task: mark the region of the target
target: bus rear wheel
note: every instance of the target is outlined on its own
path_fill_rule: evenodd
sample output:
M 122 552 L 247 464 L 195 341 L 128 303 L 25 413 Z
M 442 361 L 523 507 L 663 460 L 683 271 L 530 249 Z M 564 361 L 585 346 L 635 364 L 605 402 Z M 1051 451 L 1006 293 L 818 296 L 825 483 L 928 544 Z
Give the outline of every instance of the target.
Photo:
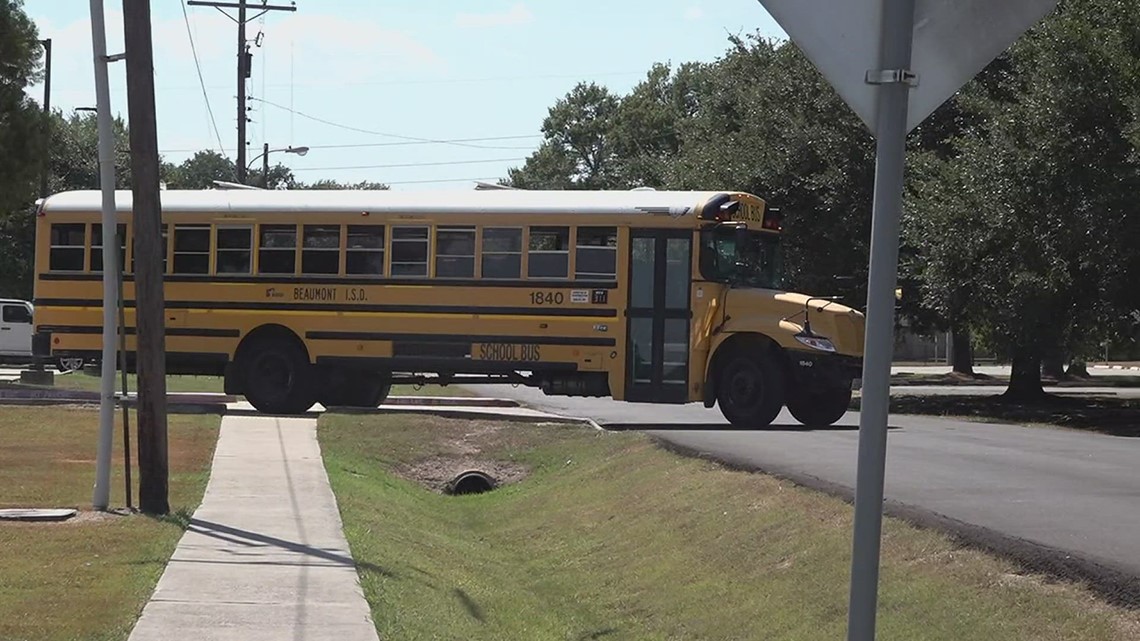
M 299 414 L 308 410 L 315 402 L 312 380 L 312 368 L 302 348 L 295 343 L 277 340 L 266 340 L 252 346 L 244 356 L 244 363 L 240 363 L 244 376 L 245 397 L 258 411 L 271 414 Z
M 848 411 L 852 395 L 850 384 L 846 386 L 837 386 L 819 387 L 811 389 L 797 389 L 788 394 L 787 406 L 789 411 L 796 420 L 808 427 L 825 427 L 833 425 Z
M 780 369 L 770 356 L 762 350 L 753 348 L 743 350 L 729 358 L 722 366 L 717 381 L 717 402 L 723 415 L 735 427 L 747 429 L 758 429 L 768 427 L 779 413 L 784 403 L 784 381 Z

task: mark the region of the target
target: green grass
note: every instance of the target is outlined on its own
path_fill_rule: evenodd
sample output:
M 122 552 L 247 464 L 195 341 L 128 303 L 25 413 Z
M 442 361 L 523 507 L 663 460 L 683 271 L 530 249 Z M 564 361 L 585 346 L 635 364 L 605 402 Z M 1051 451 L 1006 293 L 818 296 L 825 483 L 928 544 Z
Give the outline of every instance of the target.
M 75 640 L 110 640 L 125 639 L 146 602 L 183 532 L 172 519 L 155 519 L 139 515 L 126 516 L 104 515 L 87 511 L 68 522 L 52 524 L 0 523 L 0 639 Z M 65 407 L 43 408 L 5 407 L 0 415 L 0 507 L 90 507 L 98 411 Z M 192 512 L 202 497 L 219 428 L 218 416 L 169 416 L 170 499 L 172 510 Z M 117 441 L 112 482 L 112 506 L 124 505 L 121 448 Z
M 325 415 L 319 421 L 322 450 L 363 586 L 381 639 L 710 639 L 804 640 L 841 639 L 845 633 L 852 508 L 843 502 L 761 475 L 736 472 L 662 451 L 642 435 L 603 433 L 581 428 L 448 420 L 430 417 Z M 1100 640 L 1138 638 L 1137 615 L 1099 604 L 1084 590 L 1023 575 L 1006 562 L 955 545 L 942 536 L 889 519 L 885 522 L 878 639 L 885 640 Z M 410 463 L 455 455 L 526 465 L 532 474 L 523 481 L 484 495 L 447 498 L 394 473 Z

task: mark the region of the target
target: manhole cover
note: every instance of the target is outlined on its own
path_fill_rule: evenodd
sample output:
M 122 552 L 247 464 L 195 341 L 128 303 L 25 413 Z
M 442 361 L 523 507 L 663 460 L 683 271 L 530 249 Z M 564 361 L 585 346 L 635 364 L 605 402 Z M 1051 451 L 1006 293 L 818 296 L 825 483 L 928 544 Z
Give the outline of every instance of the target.
M 75 509 L 47 509 L 25 508 L 14 508 L 12 509 L 0 509 L 0 520 L 29 521 L 60 521 L 68 519 L 74 516 L 79 512 Z

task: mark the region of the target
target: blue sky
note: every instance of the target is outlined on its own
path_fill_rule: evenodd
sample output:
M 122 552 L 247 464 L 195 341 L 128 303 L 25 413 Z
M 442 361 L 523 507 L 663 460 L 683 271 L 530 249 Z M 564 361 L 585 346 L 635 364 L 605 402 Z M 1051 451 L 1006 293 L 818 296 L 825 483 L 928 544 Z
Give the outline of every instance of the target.
M 727 49 L 727 34 L 759 32 L 776 38 L 784 35 L 756 0 L 571 1 L 459 0 L 298 0 L 296 13 L 273 12 L 247 25 L 250 40 L 262 32 L 261 46 L 254 48 L 253 77 L 248 83 L 253 122 L 249 124 L 250 160 L 260 153 L 264 141 L 274 148 L 301 144 L 313 148 L 305 157 L 276 153 L 270 159 L 289 165 L 301 181 L 332 177 L 343 181 L 372 180 L 390 183 L 394 189 L 471 189 L 470 178 L 496 179 L 521 162 L 540 143 L 540 125 L 549 107 L 578 81 L 595 81 L 623 94 L 639 81 L 654 62 L 713 61 Z M 187 7 L 184 19 L 182 0 L 152 0 L 160 151 L 167 160 L 178 163 L 197 150 L 223 148 L 228 157 L 236 157 L 236 26 L 212 7 Z M 88 0 L 26 0 L 25 9 L 39 27 L 41 38 L 53 38 L 53 107 L 66 111 L 95 104 Z M 106 2 L 109 52 L 122 52 L 121 3 Z M 122 63 L 111 66 L 112 109 L 126 116 L 126 95 Z M 189 25 L 214 119 L 209 115 L 191 51 Z M 502 138 L 453 144 L 392 144 L 473 138 Z M 39 99 L 43 87 L 28 90 Z

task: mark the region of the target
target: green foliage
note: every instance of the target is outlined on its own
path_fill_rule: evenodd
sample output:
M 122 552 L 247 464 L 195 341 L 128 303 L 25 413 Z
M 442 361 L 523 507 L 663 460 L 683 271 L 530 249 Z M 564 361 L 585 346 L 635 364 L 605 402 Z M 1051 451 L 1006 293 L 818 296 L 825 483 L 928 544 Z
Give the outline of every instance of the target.
M 947 318 L 965 318 L 998 356 L 1024 361 L 1031 368 L 1053 349 L 1079 355 L 1094 353 L 1099 342 L 1123 329 L 1140 298 L 1127 276 L 1140 266 L 1135 249 L 1140 238 L 1140 217 L 1134 195 L 1140 185 L 1140 163 L 1136 157 L 1137 55 L 1140 51 L 1140 23 L 1128 3 L 1104 0 L 1095 2 L 1063 2 L 1058 11 L 1011 49 L 1007 61 L 1009 72 L 986 91 L 975 91 L 970 98 L 985 117 L 982 124 L 954 141 L 952 158 L 929 161 L 916 172 L 907 227 L 909 240 L 917 247 L 925 264 L 920 271 L 927 305 Z
M 233 161 L 217 152 L 210 150 L 205 150 L 197 152 L 178 166 L 170 168 L 166 181 L 167 189 L 210 189 L 215 188 L 214 181 L 237 182 L 236 168 Z M 254 184 L 258 183 L 250 180 Z
M 31 293 L 29 273 L 30 263 L 28 250 L 33 242 L 33 221 L 30 208 L 36 196 L 44 155 L 44 135 L 45 119 L 38 105 L 25 95 L 25 89 L 40 78 L 42 49 L 35 26 L 23 11 L 22 0 L 0 0 L 0 297 L 29 297 Z
M 296 188 L 300 189 L 319 190 L 387 190 L 390 188 L 387 184 L 365 180 L 354 183 L 342 183 L 335 180 L 327 179 L 322 179 L 310 184 L 300 183 Z
M 58 111 L 52 115 L 51 147 L 49 157 L 49 193 L 57 193 L 70 190 L 94 190 L 100 188 L 100 173 L 98 143 L 98 119 L 94 113 L 74 113 L 67 117 Z M 111 124 L 114 139 L 115 179 L 117 189 L 129 189 L 131 181 L 128 132 L 126 124 L 122 118 L 116 117 Z

